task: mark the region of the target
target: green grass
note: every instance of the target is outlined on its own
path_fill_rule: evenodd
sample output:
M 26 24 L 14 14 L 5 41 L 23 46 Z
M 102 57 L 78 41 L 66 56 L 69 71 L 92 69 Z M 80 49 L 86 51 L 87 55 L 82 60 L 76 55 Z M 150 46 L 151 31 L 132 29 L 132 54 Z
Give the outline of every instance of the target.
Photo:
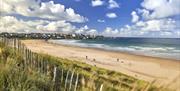
M 22 70 L 18 68 L 14 67 L 8 67 L 10 66 L 14 66 L 12 65 L 7 65 L 3 67 L 5 68 L 0 70 L 1 75 L 0 77 L 1 81 L 0 86 L 1 91 L 41 91 L 41 90 L 46 88 L 51 87 L 51 84 L 48 84 L 52 81 L 50 80 L 44 76 L 34 72 L 30 73 L 28 71 Z
M 40 55 L 38 56 L 44 59 L 41 61 L 48 61 L 48 63 L 52 65 L 57 65 L 58 69 L 62 69 L 67 72 L 68 70 L 73 71 L 76 73 L 78 73 L 81 81 L 83 79 L 85 83 L 79 82 L 78 89 L 77 91 L 94 91 L 93 88 L 98 88 L 103 82 L 104 88 L 103 86 L 103 91 L 130 91 L 135 83 L 137 84 L 136 90 L 134 91 L 140 91 L 147 86 L 148 82 L 141 80 L 135 78 L 124 74 L 113 71 L 108 70 L 89 65 L 75 60 L 63 59 L 64 58 L 54 57 L 46 54 L 36 53 L 36 55 Z M 22 54 L 16 51 L 14 51 L 9 47 L 7 47 L 1 43 L 0 44 L 0 91 L 43 91 L 41 90 L 50 91 L 54 91 L 54 86 L 51 77 L 48 76 L 44 74 L 40 73 L 35 70 L 29 70 L 29 68 L 24 68 L 22 64 L 23 60 Z M 171 90 L 163 89 L 159 89 L 153 85 L 148 91 L 169 91 Z M 60 89 L 63 89 L 63 85 L 62 83 L 62 88 Z M 65 74 L 64 77 L 65 79 Z

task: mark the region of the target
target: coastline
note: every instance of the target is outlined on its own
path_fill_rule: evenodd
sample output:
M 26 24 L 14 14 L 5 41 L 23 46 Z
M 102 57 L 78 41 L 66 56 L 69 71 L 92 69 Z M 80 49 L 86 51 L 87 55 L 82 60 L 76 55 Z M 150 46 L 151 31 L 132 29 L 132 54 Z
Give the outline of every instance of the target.
M 87 49 L 98 50 L 107 52 L 111 52 L 125 54 L 132 55 L 139 56 L 152 58 L 159 59 L 167 60 L 176 61 L 180 61 L 180 59 L 176 59 L 166 58 L 155 56 L 144 55 L 142 54 L 132 53 L 124 51 L 119 51 L 109 50 L 98 48 L 87 47 L 83 47 L 71 45 L 65 44 L 61 44 L 49 42 L 46 42 L 54 45 L 59 45 L 68 47 L 81 48 Z
M 179 58 L 180 52 L 178 52 L 175 54 L 173 51 L 171 54 L 171 51 L 166 51 L 169 53 L 165 54 L 160 52 L 154 51 L 152 51 L 148 49 L 149 51 L 144 50 L 143 52 L 143 49 L 140 49 L 136 50 L 138 49 L 131 47 L 133 48 L 126 46 L 128 47 L 122 47 L 120 46 L 121 49 L 118 49 L 118 48 L 116 45 L 114 48 L 111 46 L 106 45 L 105 47 L 103 46 L 102 47 L 100 43 L 99 45 L 97 45 L 98 47 L 95 46 L 88 46 L 88 42 L 86 43 L 76 42 L 80 40 L 67 40 L 69 39 L 65 40 L 57 41 L 52 40 L 48 40 L 49 43 L 57 44 L 66 46 L 77 47 L 92 49 L 105 51 L 109 52 L 109 51 L 113 52 L 122 53 L 134 55 L 141 56 L 156 58 L 158 58 L 166 60 L 168 59 L 169 60 L 180 61 L 180 56 Z M 161 48 L 163 49 L 159 49 L 162 50 L 170 50 L 165 48 L 166 49 Z M 157 49 L 162 47 L 160 46 Z M 138 47 L 134 45 L 134 46 L 138 48 Z M 95 45 L 95 43 L 92 44 Z M 154 50 L 153 47 L 152 50 Z M 91 43 L 89 44 L 91 45 Z M 99 46 L 101 46 L 100 48 Z M 174 55 L 172 54 L 174 53 Z M 69 42 L 70 41 L 72 42 Z M 106 47 L 107 46 L 109 47 Z M 117 51 L 116 49 L 117 48 Z M 104 45 L 103 43 L 102 46 L 103 44 Z
M 80 47 L 80 46 L 74 46 L 74 45 L 58 44 L 59 43 L 45 42 L 51 44 L 55 45 L 55 46 L 72 47 L 72 48 L 82 48 L 82 49 L 90 49 L 90 50 L 94 50 L 94 51 L 103 51 L 103 52 L 110 52 L 110 53 L 114 53 L 114 54 L 121 54 L 121 55 L 125 55 L 126 56 L 128 55 L 128 56 L 132 56 L 132 57 L 141 57 L 141 58 L 147 58 L 147 59 L 151 59 L 151 61 L 155 62 L 162 63 L 162 60 L 163 62 L 167 62 L 170 63 L 170 64 L 169 63 L 167 67 L 169 67 L 169 65 L 171 65 L 172 63 L 175 64 L 176 66 L 178 66 L 178 67 L 174 67 L 174 65 L 171 67 L 178 68 L 178 70 L 180 70 L 180 68 L 178 68 L 178 67 L 180 67 L 180 59 L 178 60 L 178 59 L 171 59 L 171 58 L 154 57 L 155 56 L 141 55 L 141 54 L 130 53 L 130 52 L 121 52 L 121 51 L 105 50 L 105 49 L 100 49 L 100 48 Z M 135 60 L 135 61 L 139 61 L 139 60 Z M 178 65 L 176 65 L 178 63 Z M 163 64 L 162 66 L 164 66 Z
M 37 52 L 47 53 L 47 54 L 59 57 L 61 57 L 84 62 L 88 64 L 114 71 L 121 72 L 128 75 L 135 77 L 139 79 L 144 79 L 142 80 L 150 81 L 157 80 L 158 85 L 167 84 L 171 82 L 176 78 L 178 78 L 179 81 L 180 71 L 180 64 L 179 60 L 174 60 L 161 58 L 153 57 L 138 55 L 131 54 L 122 52 L 116 52 L 112 51 L 104 50 L 93 48 L 84 48 L 73 46 L 56 44 L 43 41 L 44 40 L 23 40 L 23 41 L 26 45 L 28 47 L 34 51 Z M 88 55 L 88 60 L 84 57 L 87 55 Z M 92 61 L 95 57 L 96 61 Z M 117 62 L 117 58 L 119 58 L 119 62 Z

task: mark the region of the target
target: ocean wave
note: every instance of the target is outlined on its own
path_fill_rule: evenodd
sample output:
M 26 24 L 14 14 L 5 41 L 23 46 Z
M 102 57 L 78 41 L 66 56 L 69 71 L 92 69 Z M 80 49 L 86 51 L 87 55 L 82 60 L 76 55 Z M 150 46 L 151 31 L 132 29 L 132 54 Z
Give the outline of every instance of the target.
M 151 51 L 163 51 L 161 52 L 166 51 L 164 52 L 169 51 L 177 50 L 175 48 L 171 47 L 145 47 L 135 46 L 131 46 L 129 47 L 134 48 L 138 50 Z
M 131 46 L 133 45 L 125 46 L 114 46 L 105 44 L 97 43 L 85 43 L 80 40 L 50 40 L 49 42 L 61 44 L 67 45 L 80 46 L 78 47 L 94 48 L 103 49 L 105 50 L 114 51 L 127 52 L 137 54 L 149 56 L 153 56 L 158 57 L 167 58 L 178 59 L 178 60 L 180 59 L 179 54 L 180 56 L 180 50 L 177 49 L 173 47 L 157 47 L 141 46 Z

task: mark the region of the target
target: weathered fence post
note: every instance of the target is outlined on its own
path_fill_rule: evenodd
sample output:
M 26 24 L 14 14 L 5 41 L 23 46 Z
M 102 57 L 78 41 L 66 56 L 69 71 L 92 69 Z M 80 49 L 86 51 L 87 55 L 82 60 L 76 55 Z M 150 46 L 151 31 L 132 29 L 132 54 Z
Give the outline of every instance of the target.
M 68 78 L 69 74 L 69 70 L 68 70 L 65 81 L 65 90 L 66 90 Z
M 74 70 L 71 75 L 70 83 L 69 90 L 70 91 L 71 90 L 72 82 L 74 74 Z
M 101 84 L 100 89 L 99 91 L 104 91 L 102 90 L 103 88 L 103 84 Z
M 55 82 L 57 75 L 57 67 L 55 65 L 54 70 L 53 74 L 54 72 L 53 78 L 54 83 Z
M 51 74 L 50 64 L 47 64 L 47 76 L 49 76 L 50 78 Z
M 14 53 L 16 49 L 16 37 L 14 40 Z
M 44 74 L 47 74 L 47 61 L 46 60 L 42 61 L 44 62 Z
M 63 83 L 63 79 L 64 73 L 62 68 L 61 75 L 61 83 Z
M 77 74 L 76 79 L 74 90 L 75 91 L 76 91 L 78 83 L 79 75 L 80 74 Z

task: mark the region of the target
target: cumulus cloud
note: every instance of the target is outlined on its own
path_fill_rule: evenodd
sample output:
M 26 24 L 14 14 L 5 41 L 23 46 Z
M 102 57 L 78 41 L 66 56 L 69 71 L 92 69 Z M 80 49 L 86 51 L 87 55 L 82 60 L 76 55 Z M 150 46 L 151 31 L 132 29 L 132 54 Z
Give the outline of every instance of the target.
M 180 36 L 180 31 L 176 31 L 175 33 L 179 36 Z
M 41 3 L 35 0 L 19 0 L 21 1 L 15 0 L 5 0 L 1 1 L 2 8 L 0 10 L 1 13 L 12 14 L 19 14 L 25 16 L 34 17 L 45 18 L 45 19 L 47 18 L 53 20 L 64 20 L 72 22 L 77 22 L 79 23 L 87 21 L 88 19 L 78 14 L 76 14 L 72 8 L 65 8 L 65 6 L 60 4 L 56 4 L 52 1 L 46 2 L 41 2 Z
M 142 22 L 141 26 L 138 27 L 142 27 L 140 28 L 144 31 L 173 31 L 177 30 L 178 26 L 177 28 L 177 22 L 175 20 L 171 19 L 160 19 L 156 20 L 149 20 L 145 22 Z M 135 26 L 138 26 L 138 22 L 137 25 Z
M 176 27 L 176 23 L 175 20 L 169 19 L 162 19 L 158 20 L 151 20 L 144 22 L 143 26 L 144 25 L 142 28 L 142 30 L 149 31 L 173 31 L 174 28 L 174 31 Z
M 91 29 L 87 31 L 86 34 L 91 35 L 97 35 L 98 33 L 96 29 Z
M 4 0 L 2 1 L 1 2 L 1 6 L 2 5 L 0 9 L 1 16 L 0 17 L 0 32 L 51 32 L 70 33 L 75 33 L 82 30 L 82 29 L 85 30 L 89 31 L 90 29 L 86 26 L 85 26 L 82 28 L 78 28 L 70 23 L 73 22 L 79 23 L 87 21 L 88 20 L 84 17 L 80 15 L 75 13 L 75 11 L 71 8 L 65 8 L 65 6 L 61 4 L 56 4 L 52 1 L 46 2 L 40 2 L 40 0 Z M 78 33 L 82 33 L 84 32 L 80 32 Z
M 131 13 L 132 19 L 132 25 L 126 25 L 118 30 L 119 32 L 119 36 L 130 36 L 137 37 L 135 36 L 141 37 L 139 36 L 146 37 L 180 37 L 178 32 L 176 31 L 179 31 L 180 27 L 178 27 L 178 25 L 180 22 L 180 21 L 172 18 L 173 16 L 178 15 L 180 14 L 179 8 L 180 2 L 179 0 L 144 0 L 141 4 L 141 6 L 144 8 L 140 9 L 137 9 Z
M 0 32 L 57 32 L 70 33 L 75 31 L 76 27 L 72 25 L 71 24 L 64 21 L 53 21 L 53 22 L 45 20 L 30 20 L 26 21 L 21 19 L 17 19 L 16 17 L 12 16 L 2 16 L 0 17 L 0 21 L 3 21 L 1 22 L 0 23 Z
M 114 29 L 110 27 L 108 27 L 104 30 L 102 34 L 106 36 L 112 36 L 131 37 L 176 37 L 180 38 L 180 31 L 179 33 L 180 28 L 178 24 L 180 23 L 180 21 L 172 17 L 180 14 L 179 5 L 180 7 L 180 1 L 178 0 L 145 0 L 141 3 L 142 9 L 137 9 L 131 13 L 132 18 L 131 23 L 132 21 L 132 24 L 126 25 L 118 29 Z
M 102 6 L 104 3 L 104 1 L 100 0 L 92 0 L 91 3 L 93 7 L 100 6 Z
M 111 9 L 115 8 L 119 8 L 120 7 L 118 3 L 114 0 L 110 0 L 108 1 L 109 5 L 108 8 Z
M 108 13 L 105 15 L 109 18 L 116 18 L 117 17 L 116 13 Z
M 97 22 L 104 23 L 105 21 L 106 20 L 98 19 Z
M 144 0 L 141 4 L 142 7 L 144 8 L 143 13 L 148 15 L 149 16 L 145 18 L 152 18 L 150 19 L 154 18 L 152 19 L 159 18 L 163 18 L 176 15 L 180 14 L 180 6 L 179 8 L 180 4 L 180 0 Z M 147 12 L 149 11 L 153 12 L 151 13 Z M 147 11 L 144 11 L 145 10 Z
M 80 34 L 94 35 L 97 35 L 98 33 L 99 32 L 95 29 L 90 29 L 86 24 L 85 26 L 80 28 L 75 31 L 75 33 Z
M 34 31 L 35 33 L 34 29 L 35 31 L 35 26 L 33 25 L 40 24 L 42 23 L 42 21 L 30 21 L 32 22 L 28 21 L 27 22 L 22 20 L 18 20 L 16 17 L 10 16 L 1 16 L 0 19 L 1 23 L 0 21 L 0 32 L 25 32 L 32 31 L 33 32 Z
M 26 32 L 33 33 L 31 32 L 36 33 L 51 32 L 66 33 L 66 34 L 70 33 L 85 34 L 92 35 L 96 35 L 98 34 L 97 30 L 93 29 L 91 29 L 86 25 L 83 27 L 77 28 L 77 27 L 72 25 L 72 24 L 65 21 L 64 20 L 60 21 L 56 21 L 40 20 L 25 20 L 27 21 L 20 19 L 15 18 L 17 17 L 11 16 L 1 16 L 0 19 L 1 23 L 0 21 L 0 32 L 15 32 L 22 33 Z
M 71 25 L 71 24 L 64 21 L 53 21 L 55 22 L 51 22 L 44 24 L 39 25 L 35 28 L 38 30 L 46 31 L 55 32 L 69 33 L 73 33 L 76 28 L 75 26 Z
M 86 33 L 89 29 L 89 28 L 86 24 L 85 26 L 80 28 L 75 31 L 75 33 L 80 34 L 86 34 Z
M 116 34 L 117 36 L 119 32 L 118 29 L 113 30 L 111 27 L 107 27 L 102 34 L 105 36 L 110 36 L 111 38 L 112 34 L 115 38 Z
M 175 21 L 175 20 L 168 18 L 170 19 L 163 19 L 153 20 L 143 21 L 139 21 L 132 25 L 125 25 L 122 27 L 118 29 L 113 29 L 109 27 L 106 28 L 102 34 L 105 36 L 113 36 L 130 37 L 173 37 L 171 36 L 175 37 L 180 37 L 180 36 L 179 36 L 180 32 L 177 31 L 179 31 L 178 22 Z
M 134 11 L 131 13 L 132 17 L 132 22 L 137 22 L 139 19 L 139 17 L 135 11 Z

